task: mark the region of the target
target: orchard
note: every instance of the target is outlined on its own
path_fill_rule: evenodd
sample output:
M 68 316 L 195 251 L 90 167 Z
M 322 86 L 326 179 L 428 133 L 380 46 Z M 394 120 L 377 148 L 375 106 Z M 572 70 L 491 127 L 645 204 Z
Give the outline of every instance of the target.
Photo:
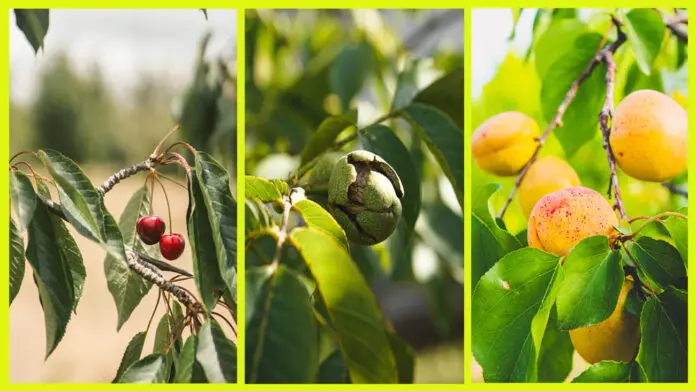
M 685 24 L 686 10 L 639 9 L 607 11 L 543 9 L 535 11 L 531 46 L 522 59 L 511 53 L 473 107 L 477 117 L 471 139 L 474 165 L 472 220 L 472 351 L 486 382 L 686 382 L 688 369 L 687 324 L 688 212 L 686 206 L 688 179 L 688 116 L 685 107 L 685 73 L 687 68 Z M 533 91 L 504 91 L 504 79 L 513 77 L 528 81 Z M 538 98 L 529 103 L 529 92 L 539 93 Z M 494 93 L 505 94 L 499 102 Z

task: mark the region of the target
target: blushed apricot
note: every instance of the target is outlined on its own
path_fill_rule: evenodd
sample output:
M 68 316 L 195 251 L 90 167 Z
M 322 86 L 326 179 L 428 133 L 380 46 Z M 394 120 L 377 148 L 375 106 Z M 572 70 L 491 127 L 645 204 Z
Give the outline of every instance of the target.
M 628 95 L 617 106 L 614 114 L 610 142 L 617 164 L 627 174 L 637 179 L 654 182 L 661 182 L 669 180 L 686 170 L 688 163 L 688 115 L 686 110 L 670 97 L 659 92 L 650 90 L 639 90 Z
M 574 329 L 569 332 L 572 343 L 576 350 L 591 365 L 603 360 L 631 362 L 637 355 L 641 337 L 640 328 L 640 319 L 635 315 L 627 311 L 625 307 L 626 298 L 633 285 L 631 280 L 625 280 L 620 293 L 617 304 L 612 314 L 605 320 L 595 325 Z
M 564 255 L 581 240 L 594 235 L 609 235 L 614 231 L 613 226 L 618 224 L 617 218 L 611 206 L 603 196 L 594 190 L 580 186 L 563 189 L 549 194 L 540 199 L 533 208 L 528 220 L 528 241 L 529 245 L 560 256 Z
M 500 176 L 513 176 L 519 172 L 533 154 L 538 144 L 537 140 L 540 135 L 538 124 L 531 118 L 520 112 L 504 112 L 491 117 L 479 126 L 472 135 L 472 153 L 476 163 L 484 171 Z
M 561 189 L 582 185 L 576 171 L 565 161 L 555 156 L 546 156 L 540 158 L 531 165 L 519 187 L 519 202 L 525 217 L 528 217 L 536 203 L 545 195 Z

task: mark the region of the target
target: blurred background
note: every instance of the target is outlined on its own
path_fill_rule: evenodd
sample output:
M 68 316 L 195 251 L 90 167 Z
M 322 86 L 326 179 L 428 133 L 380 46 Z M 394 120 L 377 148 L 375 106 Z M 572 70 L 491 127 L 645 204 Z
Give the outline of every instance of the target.
M 445 74 L 463 68 L 464 31 L 462 10 L 360 10 L 247 10 L 245 16 L 245 168 L 247 173 L 269 179 L 285 179 L 299 167 L 301 150 L 325 118 L 357 108 L 359 128 L 389 112 L 398 76 L 404 69 L 413 69 L 419 91 Z M 464 366 L 463 343 L 463 228 L 462 211 L 451 186 L 429 152 L 413 134 L 409 125 L 399 120 L 385 122 L 410 149 L 417 167 L 421 168 L 422 209 L 416 226 L 417 238 L 405 247 L 399 234 L 375 246 L 351 246 L 351 254 L 372 287 L 383 311 L 401 337 L 414 347 L 416 354 L 415 383 L 462 383 Z M 352 96 L 351 102 L 342 102 L 336 91 Z M 356 142 L 348 145 L 344 150 L 360 149 Z M 453 108 L 463 119 L 463 106 Z
M 557 18 L 577 18 L 586 23 L 590 31 L 596 31 L 604 35 L 610 26 L 609 14 L 616 11 L 612 9 L 525 9 L 519 14 L 519 9 L 476 9 L 472 10 L 472 51 L 471 56 L 472 86 L 471 133 L 490 116 L 506 111 L 520 111 L 536 119 L 542 132 L 548 124 L 544 119 L 539 98 L 542 84 L 535 67 L 534 58 L 530 54 L 533 37 L 541 35 L 551 21 Z M 608 186 L 609 172 L 600 132 L 596 131 L 594 139 L 582 146 L 571 158 L 567 159 L 558 141 L 552 133 L 539 156 L 554 155 L 566 159 L 579 175 L 583 185 L 605 194 Z M 642 182 L 619 173 L 620 188 L 628 216 L 652 215 L 665 210 L 675 210 L 688 204 L 684 197 L 673 195 L 659 183 Z M 662 50 L 651 77 L 633 75 L 632 88 L 648 88 L 664 92 L 685 106 L 688 97 L 687 86 L 688 58 L 679 68 L 673 65 L 677 41 L 667 33 Z M 503 178 L 485 173 L 472 162 L 472 198 L 485 184 L 498 183 L 503 187 L 491 198 L 491 208 L 498 213 L 513 187 L 515 177 Z M 634 61 L 630 52 L 619 50 L 616 59 L 618 65 L 615 98 L 616 103 L 629 91 L 627 76 Z M 505 216 L 505 223 L 509 231 L 515 234 L 527 228 L 527 222 L 516 198 L 511 204 Z M 573 369 L 568 378 L 572 379 L 590 366 L 576 353 Z M 481 369 L 474 361 L 473 381 L 483 381 Z M 673 180 L 679 184 L 687 182 L 687 172 Z M 533 28 L 537 14 L 537 28 L 535 34 Z
M 119 169 L 146 159 L 160 139 L 179 122 L 183 128 L 168 139 L 168 143 L 182 140 L 213 154 L 229 169 L 233 193 L 236 156 L 236 10 L 218 10 L 180 9 L 176 10 L 50 10 L 50 23 L 43 47 L 36 55 L 22 32 L 16 26 L 15 13 L 10 9 L 10 153 L 47 148 L 56 149 L 79 163 L 94 184 L 98 184 Z M 103 269 L 104 251 L 96 244 L 78 235 L 71 229 L 82 252 L 87 274 L 83 297 L 62 341 L 54 353 L 44 363 L 45 339 L 43 315 L 30 273 L 26 274 L 22 289 L 10 308 L 10 382 L 109 382 L 113 379 L 126 346 L 135 333 L 145 329 L 157 296 L 156 290 L 152 289 L 120 332 L 116 333 L 116 308 L 107 287 Z M 144 184 L 146 174 L 139 174 L 120 183 L 105 197 L 107 207 L 117 220 L 131 195 Z M 187 191 L 164 180 L 172 209 L 172 227 L 175 231 L 186 232 L 185 213 L 188 200 Z M 154 208 L 159 215 L 166 216 L 166 205 L 160 189 L 155 189 Z M 192 270 L 190 251 L 188 247 L 183 256 L 176 261 L 176 267 Z M 173 169 L 164 171 L 184 184 L 183 172 Z M 145 351 L 152 348 L 153 329 L 145 345 Z M 156 323 L 166 307 L 159 306 Z M 41 164 L 29 159 L 36 169 Z

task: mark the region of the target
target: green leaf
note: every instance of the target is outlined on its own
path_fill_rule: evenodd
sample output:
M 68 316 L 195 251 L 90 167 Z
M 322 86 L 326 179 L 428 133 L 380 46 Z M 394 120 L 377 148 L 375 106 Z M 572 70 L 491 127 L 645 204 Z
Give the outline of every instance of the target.
M 156 330 L 154 343 L 152 352 L 155 353 L 166 355 L 169 350 L 170 346 L 170 317 L 167 311 L 162 317 L 158 323 Z
M 658 11 L 646 8 L 635 8 L 625 14 L 625 29 L 628 41 L 632 48 L 641 71 L 646 75 L 650 75 L 653 64 L 660 52 L 666 29 L 666 27 Z
M 415 360 L 413 350 L 406 342 L 393 332 L 388 331 L 387 334 L 391 348 L 395 358 L 398 374 L 398 384 L 413 384 L 414 382 Z
M 164 383 L 167 381 L 169 374 L 169 370 L 166 357 L 160 354 L 152 354 L 145 357 L 139 361 L 131 365 L 125 372 L 118 382 L 123 383 L 138 383 L 143 384 Z
M 112 383 L 117 383 L 121 378 L 125 372 L 129 367 L 140 359 L 144 345 L 146 337 L 146 332 L 138 332 L 131 340 L 128 344 L 122 358 L 115 378 Z
M 196 361 L 195 357 L 197 345 L 197 335 L 191 335 L 185 342 L 178 359 L 174 381 L 174 383 L 191 383 Z
M 345 384 L 350 383 L 350 379 L 341 350 L 337 349 L 322 362 L 319 368 L 319 374 L 316 383 L 323 384 Z
M 444 113 L 456 126 L 462 132 L 464 128 L 464 68 L 458 67 L 438 79 L 419 93 L 412 101 L 435 107 Z
M 628 363 L 612 361 L 601 361 L 595 364 L 583 372 L 572 381 L 574 383 L 625 383 L 648 382 L 645 373 L 639 363 L 635 362 Z
M 542 342 L 538 360 L 538 382 L 563 382 L 572 370 L 574 349 L 568 331 L 563 331 L 558 329 L 557 320 L 557 311 L 555 305 L 552 309 Z
M 417 78 L 418 74 L 418 60 L 408 60 L 405 64 L 403 70 L 399 72 L 397 77 L 395 91 L 391 107 L 390 112 L 394 112 L 403 108 L 410 104 L 418 92 Z
M 573 101 L 568 107 L 563 117 L 563 126 L 553 130 L 567 157 L 571 158 L 581 146 L 592 139 L 598 127 L 598 115 L 604 105 L 606 85 L 605 81 L 606 67 L 603 63 L 595 68 L 591 75 L 581 84 Z M 600 43 L 604 37 L 597 33 L 586 33 L 576 39 L 571 50 L 554 62 L 542 79 L 541 100 L 544 117 L 547 121 L 551 121 L 574 81 L 584 72 L 591 60 L 595 56 Z
M 678 250 L 685 266 L 688 266 L 688 220 L 678 217 L 670 217 L 664 220 L 664 225 L 668 231 Z M 688 216 L 688 208 L 680 208 L 677 212 Z
M 14 9 L 17 27 L 22 31 L 34 50 L 35 54 L 44 47 L 44 39 L 49 27 L 49 9 Z
M 464 175 L 464 145 L 463 134 L 456 127 L 452 120 L 436 107 L 415 103 L 404 109 L 412 124 L 416 128 L 430 150 L 442 168 L 445 174 L 451 183 L 461 206 L 463 207 Z
M 688 322 L 687 293 L 669 286 L 664 292 L 657 296 L 650 297 L 644 305 L 641 315 L 641 341 L 637 359 L 644 369 L 650 382 L 664 383 L 671 382 L 686 382 L 688 371 Z
M 564 58 L 573 48 L 574 43 L 579 37 L 587 32 L 587 28 L 585 24 L 576 19 L 563 19 L 555 19 L 544 32 L 539 36 L 533 49 L 535 66 L 540 80 L 545 80 L 546 75 L 552 65 L 560 59 Z
M 309 141 L 305 146 L 301 153 L 301 161 L 300 165 L 304 165 L 328 150 L 332 147 L 338 135 L 347 128 L 352 126 L 356 126 L 357 118 L 357 110 L 351 110 L 343 114 L 329 117 L 323 120 L 316 132 L 313 133 Z
M 24 240 L 23 236 L 19 232 L 13 219 L 11 217 L 10 222 L 10 305 L 19 292 L 23 279 L 25 271 Z
M 24 233 L 31 222 L 37 201 L 36 193 L 28 176 L 22 172 L 17 170 L 13 170 L 10 177 L 10 192 L 12 205 L 13 205 L 19 219 L 19 233 Z
M 521 15 L 524 10 L 523 8 L 511 8 L 513 19 L 512 27 L 510 35 L 508 36 L 508 40 L 510 41 L 514 39 L 515 35 L 515 33 L 519 19 Z
M 57 243 L 61 252 L 61 258 L 66 261 L 71 275 L 71 279 L 73 286 L 74 299 L 73 306 L 73 312 L 76 309 L 82 294 L 86 277 L 86 271 L 80 250 L 75 240 L 63 221 L 56 216 L 52 215 L 51 218 L 53 222 L 56 234 Z
M 633 62 L 626 74 L 626 80 L 624 85 L 623 94 L 625 96 L 635 91 L 640 90 L 647 89 L 664 92 L 664 88 L 662 74 L 659 72 L 653 72 L 649 75 L 645 75 L 640 69 L 637 63 Z
M 331 214 L 324 209 L 318 204 L 313 201 L 305 199 L 294 204 L 292 208 L 299 213 L 307 226 L 324 231 L 332 236 L 342 244 L 346 248 L 348 248 L 348 243 L 346 235 L 342 228 L 338 224 Z
M 477 361 L 483 369 L 484 378 L 489 382 L 505 382 L 536 381 L 538 357 L 553 303 L 560 285 L 562 271 L 557 257 L 534 248 L 524 248 L 508 254 L 493 266 L 479 281 L 474 290 L 472 297 L 472 350 Z
M 337 94 L 341 102 L 342 111 L 345 112 L 350 109 L 353 98 L 361 91 L 366 80 L 372 68 L 373 58 L 373 52 L 371 46 L 365 41 L 346 44 L 334 60 L 330 70 L 329 81 L 331 91 Z
M 282 198 L 277 188 L 269 181 L 263 178 L 252 176 L 245 176 L 244 182 L 245 184 L 245 197 L 249 199 L 255 199 L 264 202 L 281 202 Z
M 645 236 L 641 236 L 638 240 L 631 245 L 629 249 L 642 272 L 646 274 L 649 279 L 654 282 L 663 289 L 666 289 L 668 285 L 674 284 L 681 278 L 686 277 L 686 270 L 678 250 L 666 241 L 658 240 Z
M 108 286 L 116 304 L 118 314 L 117 329 L 118 331 L 129 318 L 134 310 L 151 288 L 151 284 L 132 271 L 126 263 L 107 255 L 104 265 Z M 148 188 L 143 186 L 132 195 L 119 219 L 119 229 L 125 244 L 132 248 L 157 258 L 159 252 L 152 246 L 145 246 L 140 240 L 136 231 L 136 223 L 139 218 L 150 214 L 150 198 Z
M 378 155 L 391 165 L 398 174 L 402 182 L 404 191 L 404 196 L 401 201 L 403 218 L 405 219 L 409 232 L 412 231 L 419 214 L 421 203 L 421 190 L 419 174 L 408 150 L 401 141 L 390 128 L 382 125 L 376 125 L 368 128 L 360 138 L 362 143 L 366 149 Z
M 237 281 L 236 248 L 237 250 L 236 204 L 231 193 L 228 172 L 210 155 L 204 152 L 196 151 L 196 176 L 200 183 L 200 188 L 209 219 L 217 255 L 217 260 L 220 275 L 228 291 L 236 297 Z
M 389 345 L 388 339 L 382 325 L 382 317 L 372 292 L 348 254 L 338 241 L 326 233 L 312 228 L 297 228 L 291 232 L 292 243 L 300 252 L 316 282 L 328 312 L 342 350 L 351 379 L 353 383 L 396 383 L 398 379 L 396 364 Z
M 474 286 L 484 274 L 499 260 L 508 253 L 521 247 L 519 241 L 511 234 L 507 231 L 500 228 L 491 214 L 489 207 L 489 201 L 491 196 L 500 189 L 501 186 L 497 184 L 489 184 L 480 189 L 472 200 L 472 243 L 476 244 L 472 249 L 472 278 L 471 282 Z
M 198 336 L 198 342 L 196 350 L 196 359 L 200 364 L 204 372 L 207 379 L 212 383 L 236 383 L 237 359 L 237 354 L 236 347 L 225 335 L 222 329 L 214 319 L 210 319 L 200 328 Z
M 624 279 L 624 274 L 621 262 L 621 256 L 618 249 L 611 251 L 607 237 L 599 235 L 586 238 L 577 244 L 566 257 L 563 268 L 565 277 L 556 302 L 558 314 L 559 329 L 566 330 L 597 324 L 609 317 L 615 309 Z
M 274 185 L 281 195 L 288 195 L 290 194 L 290 190 L 287 182 L 283 180 L 277 179 L 272 179 L 270 182 Z
M 28 228 L 29 236 L 26 252 L 26 257 L 34 272 L 35 281 L 39 290 L 40 301 L 44 312 L 46 337 L 46 358 L 51 354 L 64 335 L 74 304 L 75 299 L 72 279 L 68 263 L 59 244 L 59 235 L 48 208 L 42 203 L 37 203 L 33 218 Z M 39 191 L 48 191 L 45 186 L 39 185 Z
M 311 383 L 318 373 L 318 325 L 314 316 L 309 295 L 299 275 L 281 264 L 272 275 L 268 274 L 270 268 L 257 269 L 252 278 L 253 285 L 246 288 L 250 295 L 247 301 L 247 323 L 245 340 L 247 361 L 246 370 L 246 380 L 250 383 Z M 289 354 L 278 354 L 281 350 Z
M 445 260 L 453 267 L 462 270 L 464 266 L 464 222 L 462 217 L 456 214 L 448 207 L 441 202 L 424 204 L 421 220 L 418 227 L 418 233 L 424 242 L 436 252 L 441 258 Z
M 218 297 L 215 290 L 224 291 L 226 286 L 221 276 L 218 261 L 218 254 L 214 237 L 215 235 L 210 223 L 211 219 L 210 214 L 206 207 L 205 200 L 197 172 L 191 172 L 191 178 L 189 184 L 189 206 L 187 212 L 188 237 L 190 242 L 193 259 L 195 282 L 203 303 L 207 309 L 212 309 L 216 304 Z

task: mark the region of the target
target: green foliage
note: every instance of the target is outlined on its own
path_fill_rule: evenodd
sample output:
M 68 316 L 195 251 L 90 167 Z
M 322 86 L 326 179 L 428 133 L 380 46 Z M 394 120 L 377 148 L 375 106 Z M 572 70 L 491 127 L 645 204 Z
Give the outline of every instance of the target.
M 17 27 L 22 31 L 36 53 L 41 49 L 43 49 L 44 39 L 49 27 L 49 9 L 14 9 Z

